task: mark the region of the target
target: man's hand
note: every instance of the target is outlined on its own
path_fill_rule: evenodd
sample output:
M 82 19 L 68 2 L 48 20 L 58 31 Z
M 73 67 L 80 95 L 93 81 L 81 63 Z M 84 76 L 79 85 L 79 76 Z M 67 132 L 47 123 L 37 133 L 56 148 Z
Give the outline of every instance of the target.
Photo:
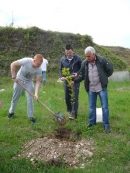
M 72 81 L 68 84 L 73 85 L 74 85 L 74 81 Z
M 16 82 L 17 84 L 17 78 L 12 78 L 13 82 L 15 83 Z
M 36 95 L 34 95 L 34 99 L 37 100 L 38 100 L 38 96 Z
M 72 77 L 75 78 L 79 75 L 77 73 L 73 73 Z
M 65 81 L 67 79 L 64 77 L 59 78 L 62 80 L 60 81 Z

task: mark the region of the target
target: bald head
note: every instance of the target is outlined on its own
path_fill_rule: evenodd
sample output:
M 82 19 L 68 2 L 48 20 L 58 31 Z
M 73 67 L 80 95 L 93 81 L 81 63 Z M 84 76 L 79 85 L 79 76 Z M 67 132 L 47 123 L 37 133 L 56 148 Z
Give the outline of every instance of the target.
M 37 54 L 34 56 L 34 60 L 39 61 L 43 61 L 43 56 L 41 54 Z
M 43 56 L 41 54 L 37 54 L 34 56 L 33 65 L 36 69 L 37 68 L 40 67 L 43 61 Z

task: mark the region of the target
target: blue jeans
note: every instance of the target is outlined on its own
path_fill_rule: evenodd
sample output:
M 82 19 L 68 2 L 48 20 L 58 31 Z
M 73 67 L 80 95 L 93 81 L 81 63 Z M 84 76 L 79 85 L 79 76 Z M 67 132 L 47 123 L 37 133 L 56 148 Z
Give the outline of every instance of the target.
M 89 124 L 95 125 L 96 123 L 96 107 L 97 95 L 99 95 L 100 101 L 101 103 L 103 116 L 102 117 L 102 122 L 104 126 L 108 126 L 109 124 L 109 115 L 108 100 L 108 96 L 107 89 L 105 89 L 101 91 L 96 93 L 96 92 L 89 91 L 88 93 L 89 105 Z

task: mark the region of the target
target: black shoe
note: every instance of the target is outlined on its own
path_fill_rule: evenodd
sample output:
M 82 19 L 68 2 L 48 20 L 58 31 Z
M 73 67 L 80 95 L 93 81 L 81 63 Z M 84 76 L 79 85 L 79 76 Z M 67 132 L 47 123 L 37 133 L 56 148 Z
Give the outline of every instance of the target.
M 70 115 L 72 115 L 68 118 L 72 120 L 73 120 L 77 118 L 77 111 L 72 111 Z
M 8 116 L 8 118 L 12 118 L 14 115 L 14 113 L 9 113 Z
M 34 118 L 32 117 L 33 118 L 29 118 L 32 123 L 35 124 L 36 122 Z
M 110 127 L 108 126 L 104 126 L 105 130 L 105 131 L 107 134 L 110 133 Z

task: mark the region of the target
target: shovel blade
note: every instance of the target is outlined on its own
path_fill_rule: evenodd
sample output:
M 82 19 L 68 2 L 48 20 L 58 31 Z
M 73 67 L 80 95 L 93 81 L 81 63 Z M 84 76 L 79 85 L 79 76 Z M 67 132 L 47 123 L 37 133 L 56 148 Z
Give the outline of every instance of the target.
M 65 125 L 66 124 L 66 120 L 64 116 L 63 116 L 61 112 L 58 112 L 56 115 L 56 116 L 53 120 L 57 122 L 57 123 L 61 125 Z

